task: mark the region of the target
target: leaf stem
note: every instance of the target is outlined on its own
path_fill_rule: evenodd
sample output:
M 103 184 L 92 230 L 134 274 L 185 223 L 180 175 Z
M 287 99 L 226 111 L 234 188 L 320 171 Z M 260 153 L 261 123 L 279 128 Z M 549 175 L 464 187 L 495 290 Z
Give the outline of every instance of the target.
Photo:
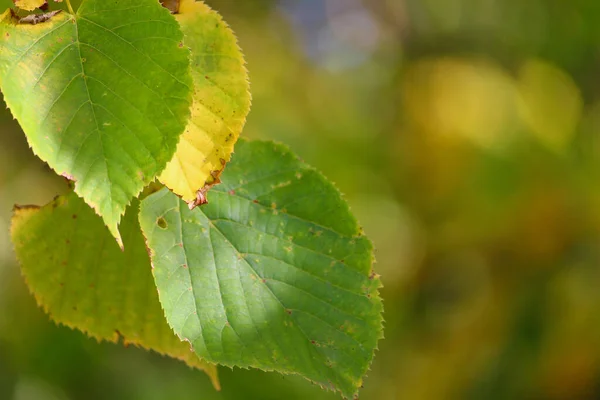
M 73 9 L 69 0 L 66 0 L 67 6 L 69 10 L 69 12 L 73 15 L 75 15 L 75 13 Z

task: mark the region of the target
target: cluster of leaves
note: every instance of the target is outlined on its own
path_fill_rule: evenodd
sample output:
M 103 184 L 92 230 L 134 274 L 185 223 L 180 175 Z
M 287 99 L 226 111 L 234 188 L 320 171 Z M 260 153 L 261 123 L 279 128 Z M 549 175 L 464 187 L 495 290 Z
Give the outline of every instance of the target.
M 129 342 L 174 357 L 206 371 L 218 388 L 216 364 L 297 374 L 348 397 L 356 395 L 381 335 L 382 305 L 378 295 L 379 279 L 372 269 L 372 247 L 337 190 L 320 174 L 306 165 L 283 146 L 267 142 L 238 140 L 250 107 L 248 81 L 243 59 L 234 35 L 218 14 L 199 1 L 84 0 L 76 13 L 67 0 L 69 12 L 49 11 L 44 0 L 15 0 L 18 10 L 7 10 L 0 18 L 0 87 L 11 112 L 19 122 L 34 153 L 58 173 L 73 182 L 71 192 L 42 207 L 16 207 L 11 234 L 25 279 L 37 301 L 56 322 L 84 331 L 99 340 Z

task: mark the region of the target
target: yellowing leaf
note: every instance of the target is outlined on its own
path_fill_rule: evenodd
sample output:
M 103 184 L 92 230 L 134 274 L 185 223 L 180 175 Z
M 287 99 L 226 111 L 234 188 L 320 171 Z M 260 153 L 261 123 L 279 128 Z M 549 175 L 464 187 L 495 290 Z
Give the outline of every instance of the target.
M 17 7 L 24 10 L 31 11 L 43 6 L 46 2 L 46 0 L 15 0 L 14 2 L 16 6 Z
M 137 219 L 139 202 L 135 200 L 124 216 L 121 227 L 125 248 L 122 252 L 113 242 L 101 219 L 72 191 L 69 195 L 59 197 L 45 207 L 28 207 L 16 209 L 12 222 L 12 238 L 17 256 L 21 264 L 21 270 L 39 305 L 58 323 L 80 330 L 97 339 L 136 345 L 183 361 L 188 365 L 205 371 L 218 390 L 219 386 L 216 367 L 201 360 L 190 348 L 190 344 L 180 340 L 168 325 L 160 305 L 157 291 L 153 281 L 150 262 Z
M 182 0 L 179 5 L 179 12 L 176 17 L 184 34 L 184 42 L 192 51 L 192 75 L 194 83 L 193 105 L 191 119 L 181 139 L 174 157 L 160 176 L 160 181 L 189 203 L 202 202 L 204 192 L 209 186 L 218 182 L 218 176 L 230 158 L 236 141 L 245 123 L 245 119 L 251 105 L 248 78 L 242 54 L 239 48 L 234 34 L 218 14 L 203 3 L 192 0 Z

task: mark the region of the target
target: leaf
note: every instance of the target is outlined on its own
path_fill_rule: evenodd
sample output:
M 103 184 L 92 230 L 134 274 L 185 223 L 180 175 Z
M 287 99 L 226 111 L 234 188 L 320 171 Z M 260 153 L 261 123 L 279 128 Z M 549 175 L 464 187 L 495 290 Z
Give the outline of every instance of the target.
M 75 16 L 64 12 L 36 25 L 21 24 L 8 9 L 0 19 L 0 86 L 9 107 L 23 129 L 34 152 L 58 173 L 76 181 L 74 190 L 101 216 L 113 235 L 120 242 L 118 223 L 129 202 L 162 171 L 174 153 L 180 136 L 187 124 L 191 102 L 192 81 L 189 71 L 189 51 L 182 46 L 183 37 L 177 21 L 156 0 L 84 0 Z
M 160 181 L 188 202 L 194 202 L 197 198 L 197 192 L 217 182 L 219 174 L 229 160 L 235 144 L 243 128 L 250 106 L 248 75 L 244 65 L 243 55 L 237 44 L 236 37 L 219 15 L 203 3 L 192 0 L 182 0 L 179 5 L 179 11 L 176 17 L 180 24 L 184 35 L 184 42 L 191 49 L 192 59 L 192 75 L 194 83 L 194 93 L 191 119 L 182 137 L 174 157 L 160 177 Z
M 378 294 L 379 278 L 372 270 L 372 244 L 362 233 L 340 194 L 323 176 L 300 161 L 286 147 L 266 142 L 248 142 L 243 140 L 238 143 L 235 156 L 223 174 L 222 183 L 209 192 L 209 204 L 191 210 L 176 196 L 165 188 L 142 201 L 140 212 L 141 227 L 151 253 L 154 277 L 168 322 L 179 336 L 190 341 L 198 355 L 207 361 L 230 366 L 251 367 L 301 375 L 325 387 L 339 390 L 345 397 L 352 397 L 361 385 L 382 331 L 382 304 Z
M 26 280 L 39 305 L 58 323 L 81 330 L 100 341 L 104 340 L 115 343 L 121 338 L 125 344 L 133 344 L 184 361 L 189 365 L 203 370 L 209 375 L 215 387 L 219 387 L 216 367 L 200 360 L 190 349 L 189 344 L 179 340 L 168 325 L 159 304 L 158 297 L 151 273 L 151 267 L 137 219 L 137 212 L 139 203 L 136 199 L 123 219 L 121 227 L 126 248 L 123 252 L 115 245 L 98 216 L 79 198 L 72 192 L 41 208 L 35 207 L 16 208 L 12 223 L 12 240 Z
M 46 0 L 14 0 L 15 6 L 21 9 L 28 11 L 32 11 L 45 5 L 46 4 Z

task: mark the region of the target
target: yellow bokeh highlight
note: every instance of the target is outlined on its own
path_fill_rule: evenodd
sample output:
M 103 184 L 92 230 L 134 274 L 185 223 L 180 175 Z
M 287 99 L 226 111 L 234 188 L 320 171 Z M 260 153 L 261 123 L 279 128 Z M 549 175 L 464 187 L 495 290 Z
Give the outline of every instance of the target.
M 452 140 L 469 140 L 482 147 L 491 148 L 504 145 L 509 138 L 509 134 L 517 121 L 516 103 L 518 97 L 514 80 L 499 66 L 489 61 L 475 58 L 439 58 L 420 61 L 409 66 L 404 78 L 404 105 L 411 121 L 419 129 L 429 134 Z
M 519 109 L 521 117 L 531 132 L 542 144 L 555 151 L 562 152 L 571 142 L 581 118 L 583 106 L 583 101 L 579 89 L 568 74 L 555 66 L 537 59 L 531 59 L 524 63 L 519 72 L 518 86 L 520 96 Z

